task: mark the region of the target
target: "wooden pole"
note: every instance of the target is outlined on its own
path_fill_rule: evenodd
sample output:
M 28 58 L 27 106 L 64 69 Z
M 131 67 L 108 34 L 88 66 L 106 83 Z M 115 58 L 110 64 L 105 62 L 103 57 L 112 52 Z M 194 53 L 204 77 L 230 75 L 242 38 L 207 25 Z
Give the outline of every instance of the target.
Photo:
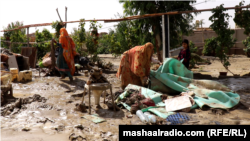
M 167 59 L 169 56 L 169 52 L 170 44 L 169 40 L 170 42 L 169 37 L 169 15 L 162 15 L 162 32 L 163 42 L 162 40 L 163 44 L 163 63 L 166 57 Z
M 59 14 L 58 9 L 58 7 L 56 10 L 61 22 L 63 22 Z
M 10 53 L 12 48 L 12 43 L 10 41 L 10 45 L 9 47 Z
M 29 47 L 29 26 L 27 29 L 27 47 Z
M 67 7 L 65 7 L 65 21 L 66 23 L 67 21 Z M 65 23 L 65 28 L 66 30 L 66 25 L 68 24 Z
M 51 53 L 52 67 L 51 68 L 53 73 L 54 73 L 55 65 L 55 53 L 54 44 L 52 40 L 51 42 Z

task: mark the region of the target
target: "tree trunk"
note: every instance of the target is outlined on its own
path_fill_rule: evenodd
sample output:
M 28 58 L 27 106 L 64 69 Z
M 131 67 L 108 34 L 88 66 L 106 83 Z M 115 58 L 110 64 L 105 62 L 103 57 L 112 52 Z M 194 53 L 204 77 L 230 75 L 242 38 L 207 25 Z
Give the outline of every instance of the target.
M 163 62 L 162 57 L 160 53 L 159 47 L 161 42 L 160 40 L 160 36 L 157 32 L 157 34 L 155 34 L 155 48 L 156 46 L 157 52 L 158 60 L 162 62 Z M 155 33 L 155 28 L 157 27 L 153 26 L 153 32 Z

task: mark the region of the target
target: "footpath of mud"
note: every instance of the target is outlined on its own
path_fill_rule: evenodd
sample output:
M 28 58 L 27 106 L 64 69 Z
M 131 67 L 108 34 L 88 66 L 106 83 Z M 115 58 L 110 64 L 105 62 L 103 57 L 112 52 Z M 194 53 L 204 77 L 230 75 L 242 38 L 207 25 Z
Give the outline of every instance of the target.
M 76 140 L 89 140 L 106 141 L 110 140 L 114 141 L 118 140 L 118 133 L 119 125 L 139 125 L 143 124 L 135 114 L 131 117 L 126 115 L 131 115 L 125 108 L 115 112 L 109 109 L 107 105 L 103 103 L 103 96 L 100 101 L 101 108 L 96 108 L 94 105 L 94 98 L 91 94 L 91 114 L 97 114 L 106 121 L 97 124 L 81 117 L 89 114 L 76 111 L 76 105 L 80 103 L 82 97 L 84 84 L 88 78 L 83 76 L 77 76 L 74 83 L 69 82 L 68 77 L 61 81 L 60 81 L 58 77 L 41 77 L 33 78 L 33 81 L 25 84 L 13 83 L 14 95 L 17 98 L 21 98 L 22 100 L 18 99 L 10 104 L 17 105 L 12 107 L 12 109 L 6 111 L 7 106 L 2 106 L 1 111 L 5 108 L 5 115 L 1 116 L 1 140 L 12 141 L 16 140 L 23 141 L 27 140 L 38 141 L 59 140 L 61 141 Z M 240 104 L 239 105 L 227 112 L 213 111 L 210 109 L 198 109 L 192 110 L 189 114 L 192 119 L 184 124 L 199 125 L 220 125 L 227 124 L 240 125 L 245 124 L 250 125 L 250 111 L 244 105 Z M 106 74 L 105 77 L 113 84 L 113 92 L 119 91 L 120 81 L 115 76 L 115 74 Z M 228 80 L 228 83 L 221 81 L 231 88 L 234 88 L 233 84 L 235 80 Z M 88 95 L 85 95 L 85 101 L 86 105 L 89 105 L 88 100 Z M 241 94 L 248 98 L 250 94 L 241 92 Z M 246 86 L 241 85 L 242 90 L 247 89 Z M 234 90 L 239 91 L 239 88 Z M 18 100 L 21 101 L 18 105 Z M 249 79 L 244 81 L 249 81 Z

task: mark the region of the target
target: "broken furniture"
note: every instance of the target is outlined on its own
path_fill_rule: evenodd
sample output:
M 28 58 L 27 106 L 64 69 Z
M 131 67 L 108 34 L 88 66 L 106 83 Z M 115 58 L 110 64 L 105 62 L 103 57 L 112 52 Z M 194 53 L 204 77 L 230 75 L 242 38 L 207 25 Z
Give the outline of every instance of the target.
M 114 111 L 116 111 L 114 103 L 114 100 L 112 92 L 112 85 L 109 83 L 94 83 L 89 85 L 85 84 L 84 90 L 82 103 L 84 100 L 84 95 L 87 89 L 88 89 L 89 97 L 89 114 L 91 114 L 91 99 L 90 101 L 91 91 L 92 91 L 95 98 L 95 104 L 98 105 L 100 101 L 100 97 L 103 91 L 107 91 L 105 90 L 110 89 L 112 100 L 113 107 Z M 105 104 L 105 100 L 106 94 L 105 92 L 104 98 L 104 102 Z
M 21 50 L 21 55 L 24 56 L 28 57 L 29 59 L 29 65 L 30 67 L 35 68 L 36 64 L 37 56 L 37 48 L 35 47 L 22 47 Z

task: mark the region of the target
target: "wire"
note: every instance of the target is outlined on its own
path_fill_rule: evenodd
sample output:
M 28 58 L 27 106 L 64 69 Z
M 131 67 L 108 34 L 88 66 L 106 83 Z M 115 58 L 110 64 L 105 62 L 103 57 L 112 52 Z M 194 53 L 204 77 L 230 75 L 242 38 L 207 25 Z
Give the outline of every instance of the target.
M 200 4 L 205 3 L 208 1 L 212 1 L 210 0 L 205 0 L 205 1 L 198 3 L 193 4 L 192 6 Z

